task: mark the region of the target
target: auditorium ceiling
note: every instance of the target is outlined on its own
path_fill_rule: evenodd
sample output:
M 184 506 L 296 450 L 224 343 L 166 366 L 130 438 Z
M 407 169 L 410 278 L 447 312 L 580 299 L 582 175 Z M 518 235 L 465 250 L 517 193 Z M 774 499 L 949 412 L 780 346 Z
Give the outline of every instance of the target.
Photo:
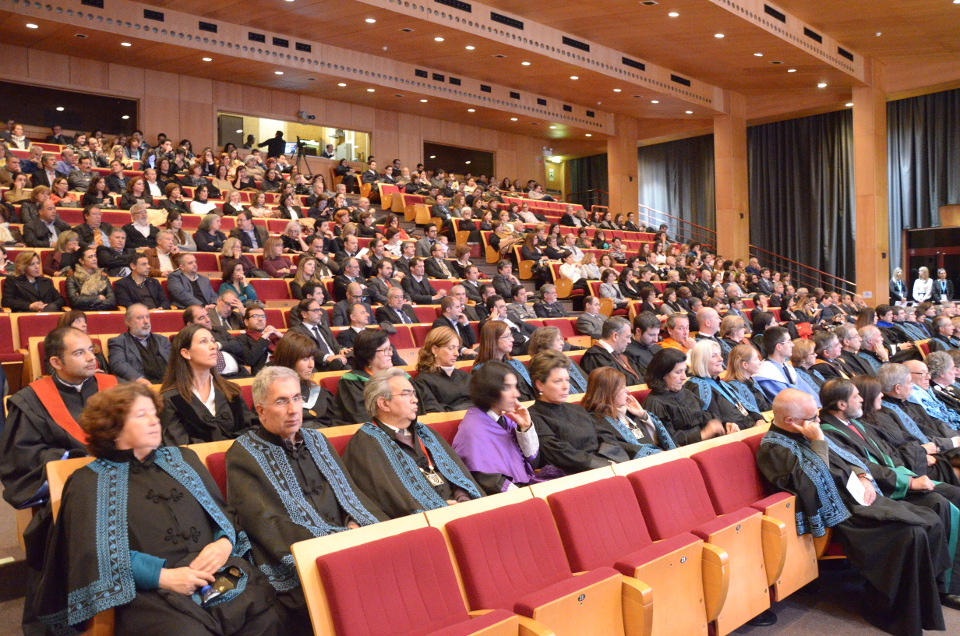
M 0 41 L 67 54 L 316 95 L 401 112 L 410 112 L 544 137 L 602 144 L 615 115 L 637 117 L 643 134 L 661 129 L 673 134 L 710 127 L 712 116 L 728 112 L 738 93 L 744 97 L 748 119 L 753 123 L 845 108 L 854 88 L 874 81 L 876 66 L 882 65 L 886 91 L 894 97 L 960 85 L 960 0 L 780 0 L 766 3 L 761 0 L 596 0 L 564 3 L 551 0 L 297 0 L 149 0 L 143 4 L 118 0 L 104 0 L 102 12 L 73 0 L 42 5 L 13 0 L 0 0 Z M 236 49 L 214 48 L 208 63 L 199 60 L 211 47 L 201 43 L 198 21 L 213 25 Z M 144 9 L 167 15 L 163 24 L 145 19 Z M 240 50 L 256 32 L 265 43 Z M 41 26 L 36 30 L 24 30 L 26 20 Z M 300 43 L 311 48 L 309 55 L 298 54 Z M 193 20 L 176 38 L 171 31 Z M 157 26 L 171 28 L 167 38 L 157 32 Z M 293 52 L 293 62 L 285 61 L 284 49 Z M 100 16 L 116 16 L 113 26 Z M 99 17 L 77 18 L 73 11 Z M 347 73 L 351 59 L 359 68 Z M 77 32 L 93 36 L 78 41 Z

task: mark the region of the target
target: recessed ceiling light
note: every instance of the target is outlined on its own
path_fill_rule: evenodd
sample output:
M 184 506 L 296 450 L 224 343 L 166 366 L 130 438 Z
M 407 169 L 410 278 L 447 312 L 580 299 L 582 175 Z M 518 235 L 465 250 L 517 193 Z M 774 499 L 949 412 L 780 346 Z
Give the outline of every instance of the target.
M 433 159 L 437 158 L 436 157 L 436 155 L 432 155 L 428 158 Z
M 127 42 L 121 42 L 120 45 L 124 47 L 131 47 L 132 45 L 131 43 Z
M 444 42 L 444 38 L 439 36 L 438 36 L 433 39 L 437 42 Z
M 673 12 L 669 12 L 668 15 L 669 17 L 674 18 L 679 17 L 680 14 L 678 12 L 674 11 Z
M 476 47 L 472 45 L 467 45 L 466 44 L 465 49 L 471 51 L 475 50 Z
M 878 37 L 882 36 L 882 32 L 877 32 L 876 31 L 875 36 Z
M 366 23 L 370 24 L 374 24 L 378 21 L 374 18 L 366 18 L 365 21 Z
M 715 38 L 720 39 L 724 38 L 725 36 L 725 34 L 721 33 L 716 33 L 714 36 Z
M 612 90 L 614 91 L 612 92 L 618 93 L 622 92 L 622 89 L 616 88 Z
M 549 125 L 549 129 L 553 130 L 557 128 L 557 126 L 553 125 L 551 125 L 550 127 Z
M 345 83 L 341 82 L 336 85 L 339 87 L 345 87 L 348 85 Z
M 59 106 L 55 108 L 58 112 L 62 112 L 66 109 L 64 107 L 60 106 Z
M 287 2 L 292 2 L 295 0 L 284 0 Z
M 569 79 L 574 80 L 578 80 L 579 78 L 578 76 L 574 75 L 573 75 L 569 77 L 571 78 Z
M 821 82 L 817 84 L 817 87 L 821 89 L 825 88 L 829 85 L 825 82 Z
M 587 134 L 586 132 L 585 137 L 592 137 L 592 134 L 588 133 Z
M 209 57 L 206 57 L 202 58 L 202 61 L 207 62 L 211 62 L 212 60 L 213 59 Z
M 685 113 L 689 115 L 693 114 L 693 111 L 691 110 L 686 110 Z
M 788 73 L 793 73 L 797 72 L 797 69 L 793 68 L 787 70 Z
M 39 28 L 37 24 L 31 23 L 27 23 L 25 26 L 30 29 L 37 29 Z
M 282 75 L 285 73 L 282 71 L 274 71 L 275 75 Z
M 375 92 L 376 89 L 372 88 L 367 88 L 366 91 L 371 93 Z
M 518 121 L 518 118 L 516 117 L 511 117 L 510 120 L 516 122 L 514 121 Z
M 530 66 L 531 64 L 532 63 L 528 61 L 525 61 L 521 62 L 521 65 L 526 66 Z
M 472 108 L 470 108 L 466 110 L 468 111 L 466 112 L 472 113 L 476 112 L 476 109 Z
M 757 52 L 753 54 L 755 55 L 753 56 L 758 57 L 763 57 L 763 53 L 761 52 Z
M 849 108 L 854 106 L 854 103 L 852 102 L 847 102 L 845 105 L 845 107 Z
M 651 100 L 651 103 L 654 104 L 658 104 L 660 103 L 659 100 Z
M 123 120 L 127 120 L 131 117 L 128 115 L 124 115 L 120 118 Z
M 466 161 L 465 162 L 466 165 L 470 165 L 472 161 L 468 160 Z
M 243 129 L 237 129 L 235 132 L 238 134 L 242 134 L 243 133 Z
M 420 99 L 419 101 L 422 103 L 426 103 L 429 101 L 426 99 Z

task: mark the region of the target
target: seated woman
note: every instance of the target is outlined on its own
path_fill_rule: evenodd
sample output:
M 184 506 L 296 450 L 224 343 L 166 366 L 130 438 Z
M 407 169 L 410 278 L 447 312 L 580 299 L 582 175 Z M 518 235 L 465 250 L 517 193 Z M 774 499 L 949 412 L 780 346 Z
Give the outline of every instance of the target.
M 696 396 L 683 388 L 686 377 L 687 356 L 681 350 L 670 348 L 666 348 L 656 353 L 648 366 L 644 379 L 651 392 L 644 403 L 648 411 L 658 417 L 665 426 L 676 444 L 682 446 L 719 436 L 740 429 L 734 424 L 724 425 L 721 421 L 712 417 L 703 410 Z
M 632 300 L 640 300 L 640 296 L 641 288 L 636 270 L 629 265 L 621 271 L 618 279 L 618 283 L 621 294 L 627 299 Z
M 183 219 L 181 213 L 176 210 L 169 210 L 167 214 L 167 218 L 162 227 L 173 232 L 174 244 L 181 252 L 197 252 L 197 245 L 192 236 L 187 232 L 183 230 Z
M 240 302 L 245 305 L 249 302 L 258 300 L 257 294 L 253 286 L 247 281 L 243 263 L 232 259 L 224 261 L 222 266 L 223 272 L 221 284 L 217 294 L 221 294 L 226 290 L 231 290 L 235 292 Z
M 164 190 L 165 198 L 160 201 L 160 207 L 170 213 L 175 211 L 180 214 L 185 214 L 189 212 L 188 204 L 183 199 L 181 186 L 175 182 L 166 183 Z
M 345 373 L 340 377 L 337 386 L 336 400 L 345 423 L 353 424 L 367 422 L 370 418 L 365 406 L 363 396 L 366 383 L 375 372 L 394 367 L 393 358 L 394 351 L 386 331 L 379 329 L 365 329 L 356 335 L 352 355 L 352 370 Z M 341 353 L 350 355 L 350 351 L 341 349 Z
M 751 410 L 741 397 L 729 385 L 719 380 L 723 369 L 723 361 L 719 345 L 711 340 L 700 340 L 689 353 L 691 377 L 685 385 L 686 389 L 693 393 L 700 403 L 703 410 L 711 414 L 728 425 L 733 424 L 738 430 L 764 424 L 766 422 L 758 411 Z
M 601 229 L 597 229 L 595 232 L 594 237 L 592 241 L 592 247 L 595 249 L 607 250 L 610 249 L 611 245 L 607 240 L 605 231 Z
M 2 306 L 9 309 L 13 312 L 56 312 L 63 311 L 65 300 L 54 287 L 51 280 L 41 275 L 40 257 L 34 251 L 20 251 L 14 260 L 15 264 L 15 275 L 2 278 L 2 291 L 0 295 Z
M 319 261 L 315 258 L 302 255 L 298 261 L 296 273 L 290 284 L 291 297 L 297 300 L 302 300 L 304 296 L 303 289 L 307 284 L 314 284 L 320 286 L 323 291 L 325 302 L 333 302 L 326 290 L 326 286 L 320 275 L 319 266 Z
M 470 404 L 468 389 L 470 375 L 465 370 L 454 367 L 460 352 L 460 338 L 450 327 L 439 327 L 431 330 L 427 335 L 419 351 L 417 366 L 418 374 L 413 381 L 421 402 L 420 411 L 425 413 L 458 411 L 468 408 Z
M 675 313 L 684 313 L 682 308 L 677 301 L 677 290 L 673 287 L 666 287 L 662 294 L 662 303 L 659 309 L 659 313 L 668 316 Z
M 285 227 L 284 233 L 281 237 L 284 253 L 301 253 L 309 250 L 309 245 L 303 234 L 299 221 L 291 220 Z
M 596 257 L 593 252 L 585 252 L 580 262 L 580 268 L 581 276 L 586 280 L 600 280 L 600 267 L 598 266 Z M 561 252 L 561 258 L 563 255 Z
M 74 267 L 73 275 L 66 280 L 66 293 L 67 303 L 71 308 L 90 311 L 112 311 L 117 309 L 116 301 L 113 288 L 107 275 L 98 266 L 96 247 L 90 244 L 78 250 L 79 258 Z
M 283 219 L 290 219 L 295 220 L 305 218 L 301 207 L 298 203 L 299 199 L 294 193 L 287 193 L 280 196 L 279 204 L 275 211 L 277 217 Z
M 44 202 L 50 198 L 51 190 L 45 186 L 40 185 L 34 187 L 28 200 L 21 202 L 19 222 L 25 224 L 38 218 L 38 211 Z M 16 216 L 12 211 L 0 206 L 0 214 L 5 222 L 18 222 Z
M 209 200 L 209 187 L 205 185 L 201 185 L 194 190 L 194 198 L 189 205 L 189 210 L 191 214 L 205 215 L 211 213 L 217 214 L 217 209 L 215 204 Z
M 294 370 L 300 378 L 301 392 L 303 399 L 303 427 L 315 429 L 342 425 L 346 423 L 343 419 L 335 396 L 327 389 L 312 380 L 315 366 L 316 344 L 312 339 L 298 332 L 287 332 L 277 343 L 275 351 L 269 363 L 273 366 L 281 366 Z
M 799 377 L 806 381 L 809 386 L 819 390 L 826 382 L 828 379 L 813 366 L 817 363 L 816 345 L 813 339 L 798 338 L 793 340 L 793 350 L 791 356 L 791 362 Z
M 190 324 L 180 331 L 173 340 L 169 363 L 160 391 L 163 402 L 162 421 L 165 444 L 176 445 L 235 439 L 254 423 L 254 418 L 242 398 L 239 387 L 223 379 L 217 369 L 219 347 L 211 332 L 200 324 Z
M 70 230 L 60 232 L 58 236 L 55 250 L 43 267 L 43 274 L 50 276 L 63 276 L 72 271 L 79 258 L 80 238 L 77 232 Z
M 730 353 L 726 371 L 722 374 L 721 378 L 725 384 L 729 385 L 745 407 L 752 413 L 762 413 L 772 410 L 772 405 L 752 378 L 761 365 L 762 360 L 756 348 L 749 344 L 740 344 L 733 348 Z
M 537 328 L 530 336 L 528 354 L 532 357 L 545 350 L 551 350 L 562 353 L 565 342 L 558 327 L 546 326 Z M 573 394 L 583 394 L 587 389 L 587 376 L 572 359 L 568 371 L 569 375 L 570 389 Z
M 614 302 L 615 309 L 624 309 L 628 306 L 629 302 L 622 293 L 617 283 L 617 273 L 615 269 L 611 268 L 606 268 L 601 273 L 601 283 L 599 287 L 600 298 L 611 298 Z
M 194 234 L 194 238 L 197 246 L 197 251 L 204 252 L 217 252 L 221 250 L 227 237 L 220 229 L 221 225 L 221 216 L 212 212 L 205 215 L 200 221 L 198 229 Z
M 561 277 L 572 281 L 572 289 L 578 289 L 588 293 L 587 278 L 583 272 L 583 265 L 576 262 L 574 254 L 568 250 L 563 250 L 561 254 L 562 263 L 559 267 L 559 273 Z M 587 259 L 585 254 L 584 260 Z
M 250 545 L 244 533 L 237 528 L 217 486 L 196 454 L 188 448 L 163 447 L 158 416 L 159 400 L 148 387 L 132 382 L 98 393 L 89 400 L 78 423 L 87 435 L 88 450 L 97 460 L 77 470 L 67 481 L 38 596 L 38 614 L 57 634 L 83 628 L 83 623 L 102 610 L 114 608 L 116 634 L 159 630 L 168 633 L 278 634 L 279 627 L 273 606 L 275 594 L 267 579 L 247 558 Z M 232 589 L 205 601 L 210 586 L 220 579 L 233 583 Z
M 79 199 L 75 193 L 69 191 L 69 185 L 67 177 L 60 176 L 55 179 L 51 188 L 50 198 L 57 207 L 79 207 Z
M 486 321 L 480 331 L 478 354 L 477 358 L 472 369 L 476 371 L 489 361 L 503 362 L 515 370 L 518 377 L 518 388 L 524 401 L 536 399 L 533 386 L 526 368 L 522 363 L 512 358 L 511 354 L 514 344 L 513 335 L 509 327 L 505 322 L 497 321 Z
M 548 349 L 532 358 L 530 364 L 530 374 L 537 392 L 537 400 L 529 410 L 538 434 L 543 460 L 571 474 L 626 461 L 634 458 L 641 450 L 640 446 L 622 441 L 611 427 L 598 428 L 594 424 L 594 419 L 578 404 L 566 403 L 569 392 L 568 370 L 570 361 L 566 356 Z
M 122 195 L 118 205 L 119 209 L 128 210 L 132 209 L 134 205 L 141 202 L 146 204 L 148 208 L 156 208 L 153 198 L 146 189 L 146 182 L 142 176 L 132 177 L 128 183 L 126 192 Z
M 623 442 L 641 448 L 634 457 L 643 457 L 677 447 L 669 433 L 656 416 L 644 410 L 635 397 L 631 395 L 627 389 L 625 375 L 616 369 L 608 367 L 601 367 L 591 371 L 586 392 L 580 404 L 594 419 L 594 424 L 597 428 L 611 430 Z
M 256 267 L 251 258 L 243 253 L 240 239 L 233 237 L 229 237 L 224 242 L 220 252 L 220 262 L 223 263 L 229 260 L 240 262 L 244 268 L 244 275 L 249 278 L 268 278 L 267 273 Z
M 728 314 L 722 319 L 717 336 L 718 336 L 722 354 L 726 360 L 733 348 L 741 344 L 745 344 L 746 325 L 742 317 L 732 314 Z
M 244 208 L 240 191 L 236 190 L 232 190 L 227 194 L 226 201 L 223 206 L 222 211 L 224 216 L 236 216 L 245 209 Z
M 88 329 L 87 318 L 85 312 L 76 309 L 72 309 L 63 313 L 57 320 L 57 328 L 68 327 L 76 328 L 84 333 L 88 333 Z M 97 361 L 98 370 L 107 373 L 109 368 L 101 346 L 98 340 L 90 339 L 93 345 L 94 355 Z
M 281 239 L 272 235 L 264 244 L 264 252 L 263 269 L 273 278 L 281 278 L 290 277 L 295 270 L 294 266 L 291 260 L 282 254 L 283 246 Z
M 88 188 L 81 201 L 82 207 L 95 206 L 104 209 L 116 209 L 114 201 L 107 188 L 105 178 L 101 175 L 97 174 L 91 178 Z
M 641 305 L 639 311 L 640 313 L 647 312 L 655 314 L 659 314 L 658 307 L 654 304 L 657 299 L 658 292 L 656 288 L 650 285 L 641 288 L 640 293 Z
M 553 466 L 545 464 L 539 451 L 539 440 L 529 412 L 520 402 L 521 397 L 517 385 L 518 379 L 512 367 L 499 362 L 491 362 L 470 374 L 469 385 L 470 407 L 458 427 L 452 446 L 486 494 L 493 494 L 562 476 L 563 472 Z

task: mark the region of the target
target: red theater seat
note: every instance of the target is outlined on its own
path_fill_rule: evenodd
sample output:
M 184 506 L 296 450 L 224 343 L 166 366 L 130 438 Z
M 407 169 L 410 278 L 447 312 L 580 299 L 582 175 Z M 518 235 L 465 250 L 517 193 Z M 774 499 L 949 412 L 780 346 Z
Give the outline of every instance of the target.
M 225 452 L 217 452 L 206 457 L 206 466 L 211 475 L 219 488 L 225 500 L 227 496 L 227 485 L 225 459 Z

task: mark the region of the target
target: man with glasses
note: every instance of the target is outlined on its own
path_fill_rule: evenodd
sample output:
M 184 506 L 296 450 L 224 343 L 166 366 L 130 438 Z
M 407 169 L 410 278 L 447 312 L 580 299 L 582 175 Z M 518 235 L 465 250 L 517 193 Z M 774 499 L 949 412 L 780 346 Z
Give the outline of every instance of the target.
M 387 297 L 387 304 L 376 309 L 376 319 L 377 323 L 404 324 L 409 324 L 420 323 L 411 305 L 407 304 L 404 291 L 400 287 L 395 287 L 388 292 Z
M 373 498 L 378 507 L 391 519 L 479 498 L 484 496 L 468 469 L 445 440 L 426 426 L 417 421 L 418 402 L 415 389 L 403 369 L 391 368 L 375 373 L 365 384 L 363 396 L 365 408 L 372 418 L 351 437 L 342 459 L 358 487 Z
M 255 305 L 253 305 L 245 309 L 244 318 L 245 332 L 237 337 L 243 349 L 245 361 L 251 367 L 251 371 L 255 376 L 266 365 L 274 351 L 278 342 L 282 335 L 274 326 L 267 324 L 265 309 Z
M 148 222 L 148 209 L 146 204 L 141 202 L 134 205 L 130 210 L 132 222 L 122 227 L 127 236 L 127 246 L 137 250 L 147 247 L 156 248 L 156 240 L 159 229 Z
M 303 593 L 290 551 L 290 545 L 299 541 L 373 524 L 387 517 L 354 483 L 335 450 L 320 431 L 302 428 L 303 408 L 300 379 L 292 369 L 270 366 L 257 374 L 252 387 L 253 401 L 261 426 L 247 431 L 236 440 L 225 456 L 229 503 L 237 512 L 240 522 L 251 529 L 248 533 L 255 562 L 270 575 L 269 580 L 277 592 L 277 608 L 286 634 L 301 635 L 313 634 Z M 291 516 L 291 506 L 299 513 Z
M 366 309 L 368 316 L 367 324 L 372 324 L 375 319 L 375 314 L 371 306 L 364 301 L 364 297 L 365 288 L 358 283 L 350 283 L 346 288 L 344 298 L 334 304 L 332 311 L 332 326 L 350 326 L 350 318 L 349 311 L 351 306 L 355 304 L 360 304 Z
M 930 381 L 929 373 L 925 364 L 919 361 L 908 361 L 902 364 L 892 363 L 883 365 L 877 375 L 883 395 L 881 412 L 891 418 L 898 426 L 901 432 L 919 441 L 930 455 L 937 454 L 947 459 L 954 465 L 960 464 L 960 435 L 950 425 L 931 416 L 923 404 Z
M 764 349 L 767 353 L 767 360 L 762 363 L 758 371 L 753 378 L 768 399 L 773 400 L 783 390 L 789 388 L 800 390 L 810 395 L 819 407 L 820 403 L 817 389 L 809 385 L 796 371 L 790 361 L 794 346 L 787 329 L 782 327 L 771 327 L 764 332 Z
M 315 371 L 334 371 L 348 369 L 347 357 L 353 352 L 349 349 L 343 349 L 334 337 L 327 322 L 326 312 L 314 298 L 304 298 L 290 313 L 297 312 L 301 323 L 292 327 L 287 332 L 298 332 L 308 337 L 317 344 L 318 349 L 315 359 Z

